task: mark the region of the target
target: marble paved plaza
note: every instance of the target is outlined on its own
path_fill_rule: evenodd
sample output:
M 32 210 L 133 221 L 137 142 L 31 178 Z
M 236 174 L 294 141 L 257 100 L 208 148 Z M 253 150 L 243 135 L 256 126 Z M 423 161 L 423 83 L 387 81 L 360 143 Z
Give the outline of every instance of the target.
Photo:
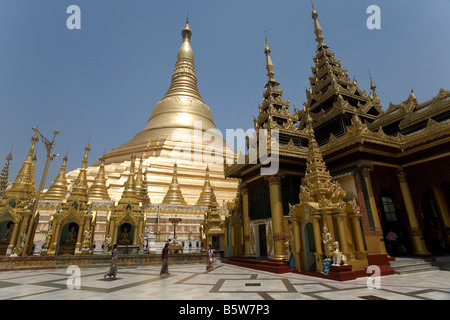
M 203 264 L 173 265 L 169 266 L 170 276 L 161 278 L 159 274 L 160 266 L 142 266 L 134 268 L 119 268 L 117 280 L 102 278 L 108 268 L 85 268 L 70 270 L 63 269 L 15 271 L 0 271 L 0 299 L 7 300 L 167 300 L 339 300 L 450 300 L 450 272 L 441 270 L 402 275 L 393 275 L 381 277 L 379 288 L 367 288 L 367 278 L 359 278 L 355 280 L 340 282 L 292 273 L 277 274 L 234 266 L 216 261 L 216 268 L 212 271 L 207 272 Z

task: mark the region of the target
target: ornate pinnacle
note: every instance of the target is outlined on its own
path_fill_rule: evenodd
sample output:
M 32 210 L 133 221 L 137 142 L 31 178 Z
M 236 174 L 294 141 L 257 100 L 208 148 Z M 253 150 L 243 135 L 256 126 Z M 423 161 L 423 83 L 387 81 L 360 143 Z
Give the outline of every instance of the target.
M 131 159 L 130 168 L 130 172 L 127 181 L 125 185 L 125 191 L 136 191 L 135 188 L 135 180 L 134 176 L 135 172 L 135 160 L 136 158 L 134 154 L 133 154 Z
M 204 185 L 198 200 L 195 205 L 208 206 L 210 203 L 211 199 L 213 195 L 213 193 L 209 178 L 209 167 L 208 165 L 206 169 L 205 180 Z
M 186 24 L 181 31 L 183 41 L 177 53 L 177 60 L 172 78 L 171 84 L 164 98 L 173 96 L 177 97 L 181 96 L 185 96 L 203 101 L 197 87 L 197 79 L 195 71 L 194 58 L 194 54 L 190 43 L 190 39 L 192 35 L 192 30 L 190 29 L 188 20 L 186 20 Z
M 266 55 L 266 65 L 267 75 L 271 81 L 276 81 L 273 79 L 274 73 L 273 68 L 273 64 L 270 55 L 271 52 L 267 42 L 267 36 L 265 36 L 265 49 L 264 51 Z
M 82 168 L 87 168 L 88 158 L 88 154 L 91 149 L 89 141 L 85 148 L 85 152 L 82 162 Z
M 178 164 L 174 163 L 174 170 L 172 178 L 172 181 L 166 194 L 162 202 L 162 203 L 167 204 L 186 204 L 186 202 L 183 197 L 178 183 L 177 174 L 177 165 Z
M 104 157 L 99 160 L 101 161 L 97 175 L 94 181 L 89 189 L 88 194 L 89 199 L 95 199 L 110 200 L 109 194 L 108 194 L 107 190 L 105 174 L 104 167 Z
M 5 192 L 8 184 L 9 168 L 10 161 L 12 160 L 12 153 L 10 152 L 6 159 L 6 162 L 4 167 L 0 175 L 0 196 L 2 196 Z
M 319 23 L 318 18 L 318 14 L 316 10 L 314 8 L 312 12 L 312 17 L 314 20 L 314 32 L 316 36 L 316 41 L 320 44 L 322 44 L 324 39 L 324 38 L 322 35 L 322 29 Z
M 68 159 L 67 155 L 63 158 L 63 162 L 59 171 L 58 175 L 51 185 L 50 187 L 44 195 L 43 198 L 47 200 L 63 200 L 67 194 L 68 188 L 66 177 L 66 164 Z

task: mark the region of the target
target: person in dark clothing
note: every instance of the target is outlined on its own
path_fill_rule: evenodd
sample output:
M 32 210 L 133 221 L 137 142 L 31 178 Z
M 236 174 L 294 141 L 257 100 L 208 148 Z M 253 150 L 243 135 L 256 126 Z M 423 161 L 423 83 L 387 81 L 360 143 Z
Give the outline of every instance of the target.
M 169 243 L 166 243 L 164 248 L 162 250 L 162 263 L 163 261 L 162 267 L 160 273 L 161 277 L 163 275 L 170 275 L 168 268 L 168 258 L 170 249 L 169 247 Z

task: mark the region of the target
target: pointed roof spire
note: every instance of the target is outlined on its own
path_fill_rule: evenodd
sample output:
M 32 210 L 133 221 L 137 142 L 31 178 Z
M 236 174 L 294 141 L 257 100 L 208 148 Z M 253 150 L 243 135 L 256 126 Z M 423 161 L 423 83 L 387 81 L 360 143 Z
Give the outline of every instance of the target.
M 211 186 L 211 195 L 209 205 L 209 207 L 211 207 L 215 209 L 217 209 L 218 204 L 217 201 L 214 191 L 214 190 Z
M 376 87 L 375 83 L 374 83 L 371 75 L 370 70 L 368 70 L 370 81 L 370 87 L 373 92 L 375 92 Z
M 313 120 L 309 112 L 309 108 L 305 107 L 306 119 L 306 127 L 309 143 L 308 141 L 307 162 L 306 171 L 304 180 L 308 184 L 310 184 L 316 187 L 326 182 L 331 182 L 331 176 L 327 169 L 314 134 L 313 125 Z
M 184 199 L 179 186 L 177 176 L 177 165 L 175 161 L 174 165 L 174 169 L 172 179 L 172 181 L 166 194 L 162 202 L 164 204 L 181 204 L 185 205 L 186 201 Z
M 139 164 L 138 169 L 136 173 L 135 183 L 137 192 L 139 193 L 140 189 L 142 185 L 143 179 L 143 174 L 142 165 L 143 161 L 142 156 L 139 161 Z
M 67 155 L 63 158 L 63 162 L 62 164 L 59 172 L 57 176 L 53 182 L 52 183 L 50 187 L 43 196 L 43 199 L 48 200 L 64 200 L 68 191 L 68 186 L 66 178 L 66 164 L 68 159 Z
M 138 200 L 143 204 L 150 204 L 151 202 L 148 193 L 148 188 L 147 175 L 148 173 L 147 168 L 143 174 L 143 179 L 141 183 L 140 182 L 140 187 L 138 193 Z
M 87 193 L 88 189 L 86 171 L 88 160 L 88 154 L 91 149 L 89 141 L 85 148 L 85 151 L 84 156 L 82 162 L 82 166 L 80 170 L 77 178 L 74 182 L 72 190 L 70 194 L 69 198 L 73 198 L 75 196 L 81 196 L 83 201 L 87 201 Z
M 10 162 L 12 159 L 12 152 L 11 150 L 6 159 L 6 162 L 4 167 L 0 175 L 0 196 L 1 198 L 6 191 L 7 186 L 8 188 L 9 167 Z
M 316 41 L 320 44 L 322 44 L 324 39 L 324 38 L 322 35 L 322 29 L 319 23 L 318 18 L 318 12 L 314 9 L 314 5 L 312 0 L 311 2 L 312 6 L 312 17 L 314 20 L 314 32 L 316 36 Z
M 98 172 L 94 181 L 90 187 L 88 191 L 88 197 L 90 200 L 92 199 L 107 200 L 111 200 L 108 193 L 107 189 L 105 173 L 104 164 L 104 157 L 99 160 L 101 161 Z
M 130 172 L 129 173 L 128 178 L 124 185 L 124 190 L 122 196 L 122 198 L 126 198 L 126 197 L 130 198 L 135 198 L 137 195 L 135 179 L 135 162 L 136 156 L 133 154 L 131 158 L 130 168 Z
M 32 144 L 29 150 L 27 157 L 22 166 L 10 190 L 10 191 L 15 193 L 18 192 L 26 192 L 33 200 L 36 196 L 36 187 L 34 183 L 34 172 L 33 161 L 36 145 L 36 143 L 39 139 L 36 131 L 32 138 Z
M 265 49 L 264 51 L 266 55 L 266 65 L 267 75 L 271 81 L 276 81 L 272 78 L 274 77 L 273 64 L 270 55 L 271 52 L 267 41 L 267 36 L 265 31 Z
M 88 154 L 91 149 L 90 144 L 90 143 L 89 141 L 85 148 L 85 152 L 82 162 L 82 167 L 86 169 L 87 168 L 88 158 Z
M 203 206 L 207 206 L 210 204 L 212 196 L 212 188 L 210 183 L 209 174 L 209 166 L 207 166 L 206 171 L 204 185 L 198 200 L 195 205 Z

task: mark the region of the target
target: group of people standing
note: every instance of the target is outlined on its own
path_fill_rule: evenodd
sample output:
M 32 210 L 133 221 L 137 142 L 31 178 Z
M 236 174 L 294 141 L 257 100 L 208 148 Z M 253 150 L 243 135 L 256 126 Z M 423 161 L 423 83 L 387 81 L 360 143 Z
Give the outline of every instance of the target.
M 105 280 L 107 276 L 115 280 L 117 275 L 117 269 L 118 255 L 117 244 L 114 244 L 112 251 L 110 268 L 104 276 Z M 167 242 L 161 252 L 162 266 L 160 272 L 160 276 L 166 276 L 170 275 L 168 267 L 168 263 L 170 250 L 170 246 L 169 242 Z M 207 253 L 206 268 L 207 271 L 214 269 L 214 258 L 215 252 L 210 243 Z

